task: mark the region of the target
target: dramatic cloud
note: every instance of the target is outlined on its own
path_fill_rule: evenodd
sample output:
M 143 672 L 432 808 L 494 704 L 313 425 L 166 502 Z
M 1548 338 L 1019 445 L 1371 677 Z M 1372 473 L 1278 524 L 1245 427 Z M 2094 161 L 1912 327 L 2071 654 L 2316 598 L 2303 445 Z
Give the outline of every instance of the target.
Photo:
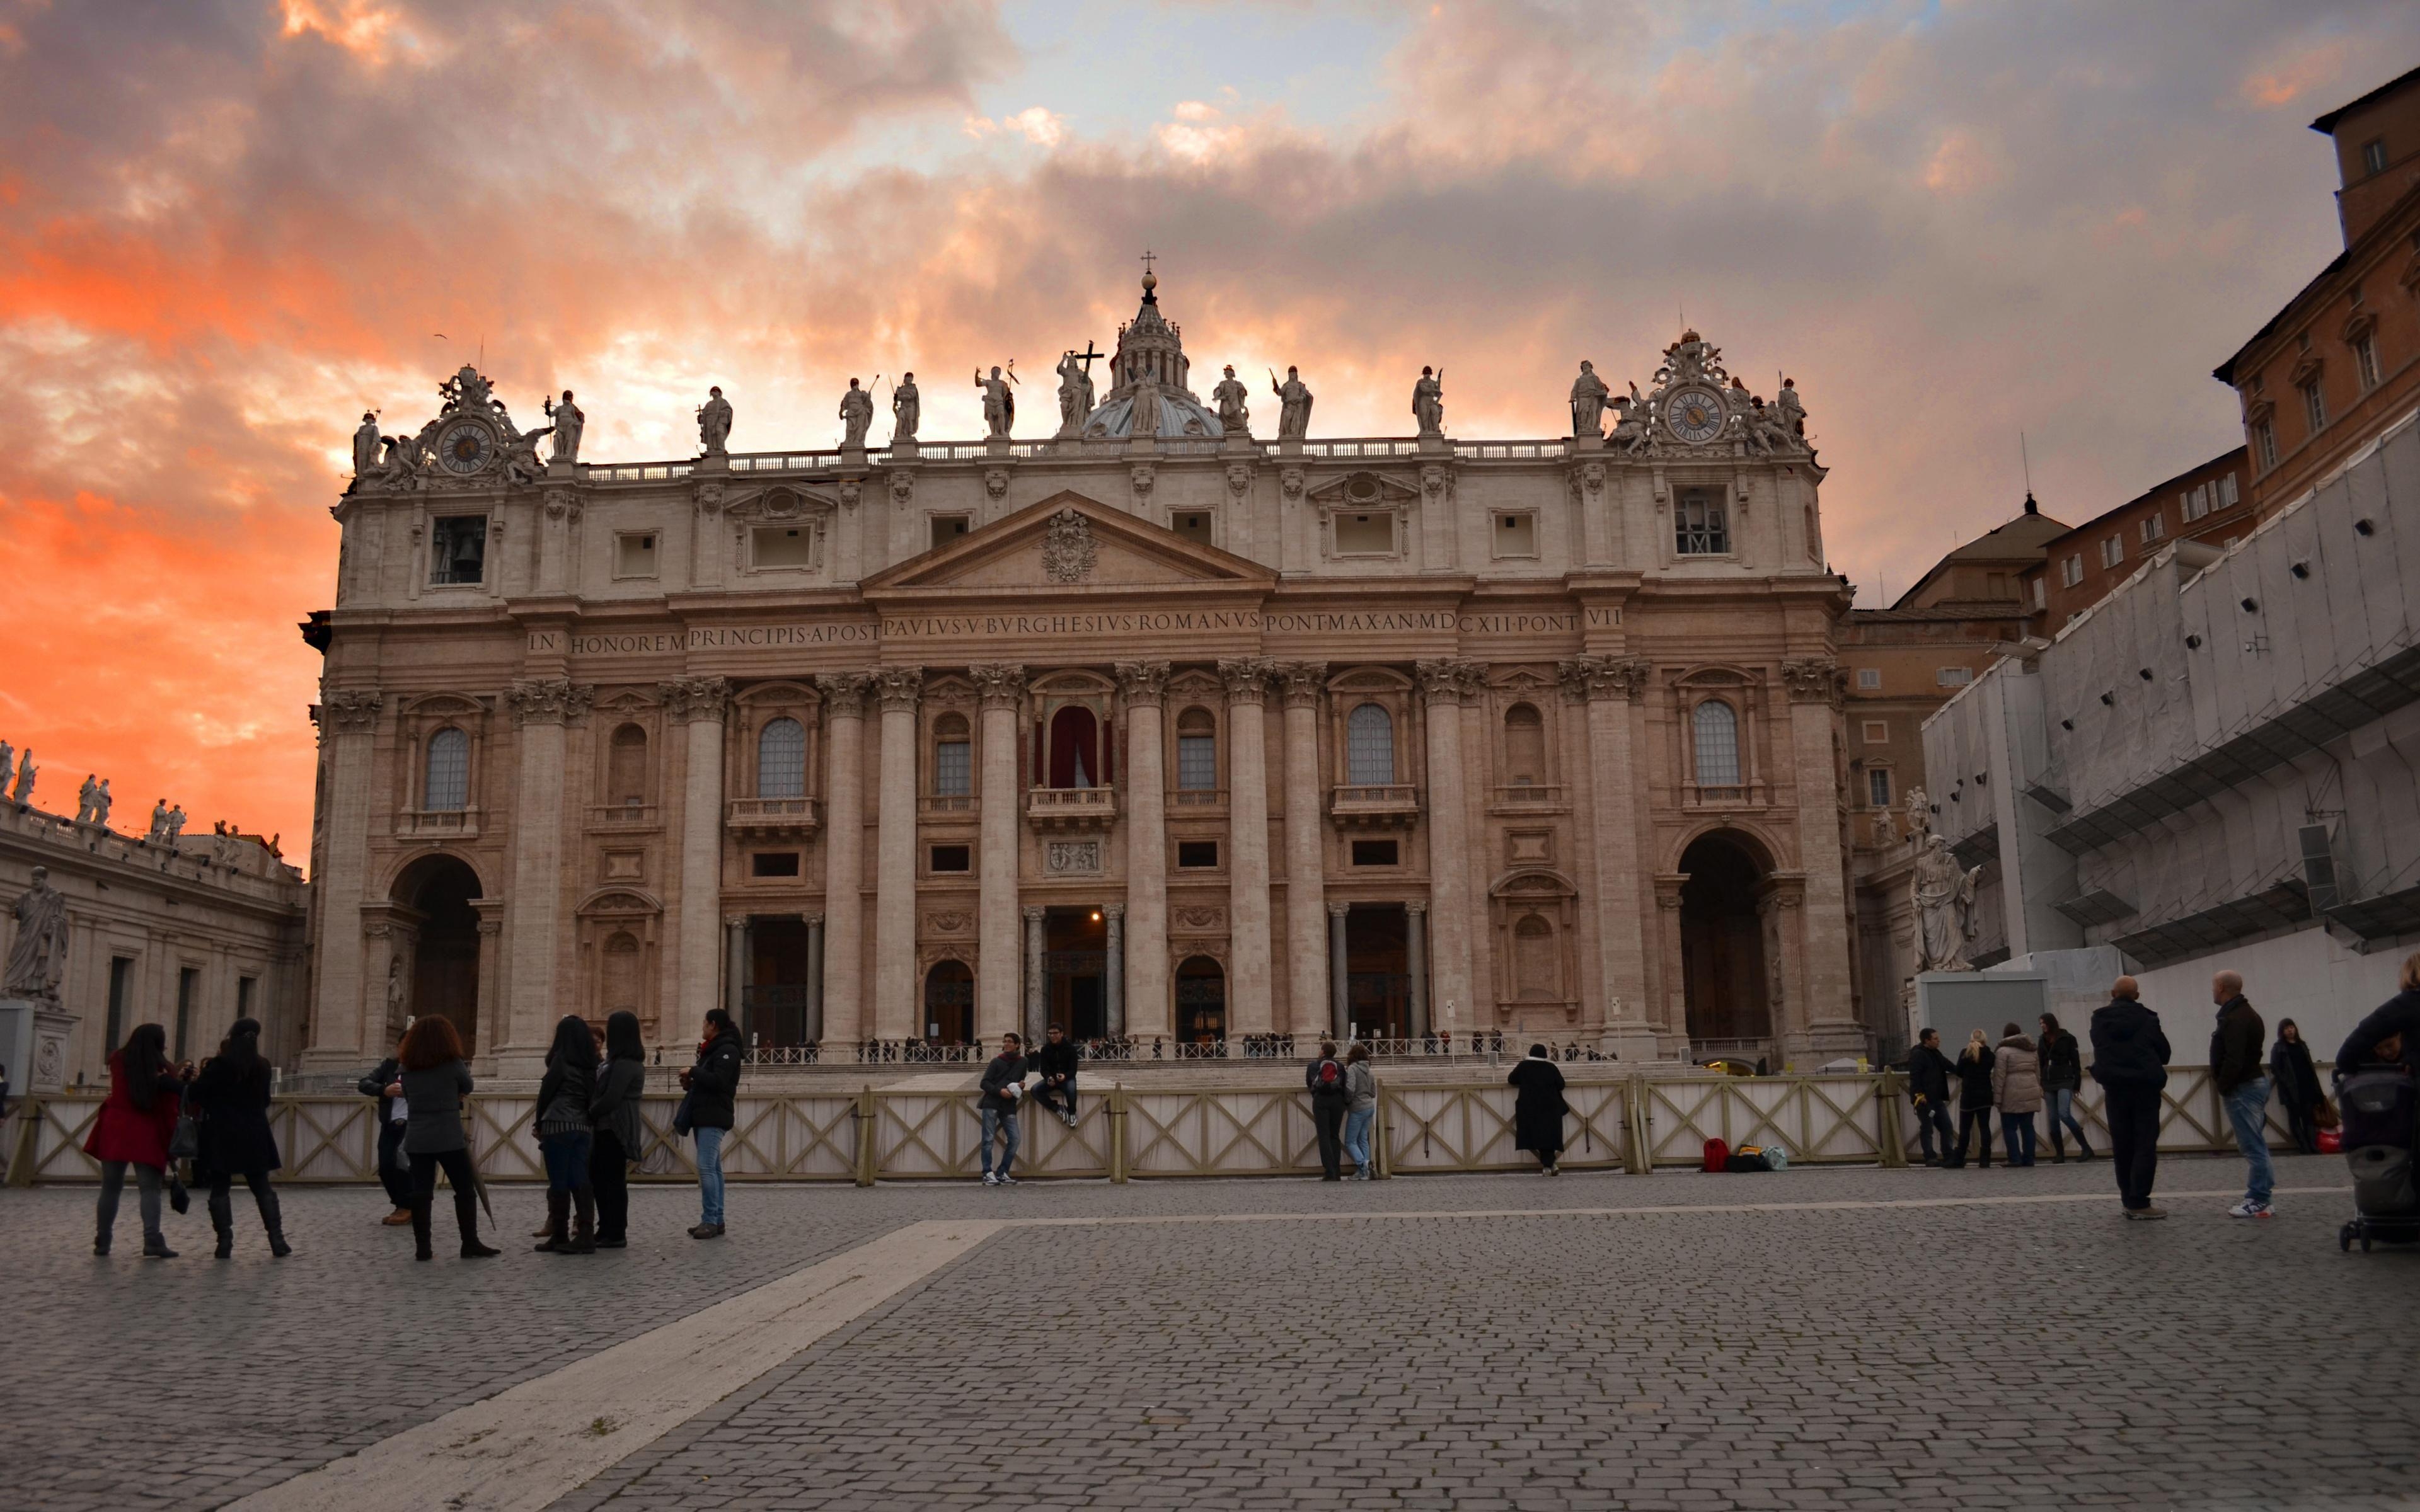
M 1199 362 L 1305 368 L 1329 434 L 1402 434 L 1418 365 L 1445 366 L 1450 428 L 1466 437 L 1553 435 L 1577 360 L 1642 380 L 1685 312 L 1761 391 L 1795 377 L 1822 443 L 1834 563 L 1867 586 L 1901 587 L 1946 546 L 2014 510 L 2023 430 L 2045 508 L 2077 520 L 2233 442 L 2233 404 L 2206 374 L 2334 252 L 2331 159 L 2303 122 L 2420 57 L 2420 23 L 2408 5 L 1847 4 L 1819 7 L 1456 3 L 1398 17 L 1347 9 L 1341 23 L 1400 26 L 1362 110 L 1318 117 L 1258 60 L 1221 55 L 1139 107 L 1155 14 L 1083 32 L 1076 64 L 1026 56 L 1009 16 L 984 3 L 662 6 L 338 0 L 133 8 L 0 1 L 0 567 L 13 590 L 0 733 L 43 752 L 48 793 L 114 771 L 122 805 L 165 792 L 197 814 L 297 837 L 308 825 L 314 656 L 292 624 L 327 602 L 349 431 L 364 407 L 416 424 L 442 371 L 475 358 L 522 410 L 545 389 L 579 388 L 597 458 L 664 458 L 690 449 L 690 410 L 710 382 L 735 396 L 739 449 L 830 442 L 845 379 L 922 369 L 931 436 L 976 433 L 976 400 L 955 373 L 1107 338 L 1133 310 L 1136 252 L 1159 251 L 1163 299 Z

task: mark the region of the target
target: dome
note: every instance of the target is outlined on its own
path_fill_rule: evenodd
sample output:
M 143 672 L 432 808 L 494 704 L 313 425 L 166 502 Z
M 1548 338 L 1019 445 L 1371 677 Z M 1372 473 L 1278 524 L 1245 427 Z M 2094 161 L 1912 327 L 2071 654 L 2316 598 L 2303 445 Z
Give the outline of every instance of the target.
M 1089 439 L 1129 439 L 1139 431 L 1160 439 L 1222 438 L 1221 420 L 1188 388 L 1189 362 L 1182 347 L 1181 329 L 1166 321 L 1156 302 L 1157 277 L 1146 271 L 1142 281 L 1142 300 L 1136 317 L 1120 330 L 1110 372 L 1116 383 L 1086 418 L 1080 434 Z
M 1082 434 L 1088 438 L 1128 439 L 1137 432 L 1136 410 L 1140 406 L 1148 416 L 1156 411 L 1156 423 L 1147 433 L 1167 439 L 1223 437 L 1223 426 L 1218 416 L 1187 392 L 1164 390 L 1149 383 L 1132 385 L 1127 393 L 1102 403 L 1088 418 Z

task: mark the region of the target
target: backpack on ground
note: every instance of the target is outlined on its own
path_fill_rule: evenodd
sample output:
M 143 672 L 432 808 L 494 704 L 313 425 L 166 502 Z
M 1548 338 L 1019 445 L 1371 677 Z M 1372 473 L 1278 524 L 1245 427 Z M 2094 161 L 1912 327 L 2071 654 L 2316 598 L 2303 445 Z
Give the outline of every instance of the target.
M 1744 1173 L 1761 1173 L 1773 1169 L 1761 1147 L 1744 1145 L 1732 1150 L 1726 1166 L 1727 1171 Z
M 1701 1171 L 1705 1173 L 1719 1173 L 1726 1170 L 1730 1155 L 1730 1146 L 1721 1138 L 1710 1138 L 1704 1142 Z

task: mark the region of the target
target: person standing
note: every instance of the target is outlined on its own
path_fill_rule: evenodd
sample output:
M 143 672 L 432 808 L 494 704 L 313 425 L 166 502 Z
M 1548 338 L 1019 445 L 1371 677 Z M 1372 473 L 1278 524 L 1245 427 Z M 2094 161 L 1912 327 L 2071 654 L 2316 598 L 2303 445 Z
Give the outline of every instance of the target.
M 2287 1109 L 2289 1130 L 2300 1153 L 2317 1154 L 2317 1113 L 2325 1096 L 2307 1045 L 2304 1041 L 2295 1020 L 2287 1017 L 2279 1022 L 2276 1040 L 2270 1052 L 2270 1069 L 2277 1097 Z
M 1956 1065 L 1960 1085 L 1960 1112 L 1958 1147 L 1948 1165 L 1952 1168 L 1962 1168 L 1965 1164 L 1970 1133 L 1979 1136 L 1979 1168 L 1988 1169 L 1992 1164 L 1992 1113 L 1993 1073 L 1995 1056 L 1982 1028 L 1975 1028 Z
M 548 1233 L 535 1248 L 539 1253 L 593 1254 L 595 1250 L 595 1206 L 589 1173 L 594 1138 L 590 1117 L 597 1063 L 596 1042 L 584 1019 L 575 1013 L 559 1019 L 537 1095 L 534 1124 L 548 1177 Z
M 1079 1063 L 1078 1047 L 1068 1040 L 1063 1026 L 1053 1023 L 1047 1027 L 1046 1041 L 1034 1056 L 1034 1068 L 1040 1078 L 1034 1095 L 1041 1104 L 1048 1108 L 1070 1129 L 1077 1127 L 1077 1079 Z
M 461 1102 L 475 1087 L 458 1031 L 444 1015 L 426 1014 L 416 1018 L 405 1035 L 397 1056 L 401 1070 L 389 1093 L 407 1102 L 409 1112 L 403 1148 L 411 1166 L 412 1212 L 416 1261 L 433 1258 L 431 1208 L 437 1178 L 441 1168 L 451 1184 L 463 1259 L 492 1257 L 502 1252 L 479 1240 L 477 1179 L 461 1114 Z
M 1342 1135 L 1344 1153 L 1356 1163 L 1355 1180 L 1368 1180 L 1374 1177 L 1374 1160 L 1372 1148 L 1372 1136 L 1377 1107 L 1377 1089 L 1368 1042 L 1356 1040 L 1348 1049 L 1345 1059 L 1347 1114 Z
M 2004 1151 L 2009 1166 L 2032 1166 L 2035 1163 L 2036 1135 L 2035 1116 L 2043 1103 L 2039 1054 L 2033 1041 L 2023 1035 L 2017 1023 L 2007 1023 L 1993 1059 L 1992 1100 L 2001 1116 Z
M 2171 1051 L 2156 1013 L 2140 1004 L 2138 984 L 2132 976 L 2119 976 L 2112 985 L 2112 1001 L 2094 1011 L 2089 1025 L 2094 1059 L 2089 1072 L 2103 1089 L 2104 1116 L 2110 1134 L 2112 1162 L 2126 1217 L 2132 1220 L 2160 1220 L 2167 1215 L 2150 1201 L 2155 1179 L 2163 1095 Z
M 1342 1128 L 1349 1102 L 1344 1066 L 1338 1060 L 1334 1041 L 1322 1040 L 1317 1057 L 1306 1067 L 1305 1079 L 1311 1097 L 1324 1180 L 1341 1180 Z
M 2266 1115 L 2272 1086 L 2261 1060 L 2266 1026 L 2242 992 L 2243 979 L 2232 970 L 2222 970 L 2212 978 L 2211 999 L 2218 1009 L 2210 1049 L 2213 1084 L 2224 1102 L 2238 1146 L 2247 1163 L 2246 1196 L 2228 1213 L 2236 1218 L 2265 1219 L 2273 1216 L 2273 1165 L 2268 1146 Z
M 594 1194 L 597 1215 L 596 1248 L 610 1249 L 627 1248 L 628 1167 L 644 1149 L 644 1135 L 642 1109 L 644 1077 L 644 1053 L 639 1020 L 631 1011 L 618 1011 L 609 1016 L 605 1027 L 606 1054 L 588 1109 L 593 1136 L 588 1180 Z
M 379 1100 L 377 1151 L 379 1178 L 394 1210 L 380 1222 L 387 1227 L 405 1227 L 411 1223 L 411 1180 L 402 1144 L 409 1114 L 407 1100 L 387 1094 L 401 1072 L 399 1060 L 391 1055 L 357 1083 L 357 1090 L 364 1096 Z
M 689 1094 L 689 1119 L 695 1141 L 702 1210 L 701 1222 L 688 1231 L 694 1240 L 712 1240 L 725 1236 L 724 1180 L 721 1158 L 723 1136 L 736 1123 L 736 1094 L 744 1057 L 741 1035 L 728 1011 L 719 1007 L 706 1013 L 704 1033 L 694 1065 L 681 1073 L 680 1082 Z
M 981 1077 L 979 1107 L 982 1136 L 982 1182 L 987 1186 L 1017 1184 L 1011 1171 L 1019 1143 L 1017 1115 L 1027 1067 L 1020 1036 L 1012 1032 L 1003 1035 L 1000 1053 L 987 1064 Z M 1003 1141 L 996 1170 L 993 1161 L 996 1141 Z
M 136 1176 L 146 1258 L 173 1258 L 178 1253 L 168 1248 L 161 1227 L 161 1201 L 169 1145 L 180 1110 L 183 1090 L 193 1074 L 191 1066 L 174 1066 L 167 1060 L 165 1031 L 157 1024 L 136 1025 L 122 1046 L 108 1057 L 111 1089 L 84 1145 L 85 1151 L 101 1164 L 102 1180 L 97 1206 L 94 1255 L 110 1255 L 116 1215 L 130 1165 Z
M 1952 1062 L 1940 1051 L 1938 1031 L 1929 1026 L 1921 1031 L 1917 1044 L 1910 1053 L 1906 1064 L 1911 1100 L 1916 1116 L 1924 1165 L 1935 1168 L 1949 1162 L 1954 1133 L 1948 1116 Z M 1940 1149 L 1936 1155 L 1934 1141 L 1937 1133 Z
M 2062 1128 L 2073 1133 L 2081 1161 L 2093 1158 L 2084 1127 L 2073 1113 L 2073 1096 L 2082 1088 L 2081 1047 L 2075 1036 L 2063 1029 L 2055 1014 L 2043 1013 L 2039 1021 L 2042 1035 L 2039 1046 L 2041 1080 L 2048 1115 L 2048 1135 L 2053 1148 L 2055 1163 L 2066 1163 Z
M 199 1119 L 198 1165 L 208 1173 L 208 1208 L 215 1232 L 217 1259 L 231 1258 L 234 1241 L 230 1192 L 233 1180 L 240 1175 L 254 1197 L 273 1257 L 284 1258 L 292 1252 L 283 1233 L 280 1203 L 268 1174 L 283 1166 L 267 1114 L 271 1101 L 271 1066 L 258 1051 L 259 1022 L 247 1017 L 236 1021 L 216 1055 L 204 1063 L 193 1085 L 192 1097 Z
M 1559 1159 L 1563 1147 L 1563 1121 L 1566 1111 L 1565 1078 L 1542 1043 L 1536 1043 L 1508 1075 L 1507 1082 L 1516 1089 L 1514 1115 L 1515 1148 L 1532 1152 L 1540 1160 L 1541 1175 L 1559 1176 Z

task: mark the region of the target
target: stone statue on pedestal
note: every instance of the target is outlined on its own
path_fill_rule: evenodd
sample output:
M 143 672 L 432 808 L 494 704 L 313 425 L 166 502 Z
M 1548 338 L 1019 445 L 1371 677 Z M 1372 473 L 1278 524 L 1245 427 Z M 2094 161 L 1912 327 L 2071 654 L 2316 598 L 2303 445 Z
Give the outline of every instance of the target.
M 1419 434 L 1423 437 L 1437 437 L 1442 435 L 1442 398 L 1441 375 L 1429 366 L 1424 365 L 1420 378 L 1416 383 L 1412 394 L 1411 409 L 1419 425 Z
M 0 740 L 0 795 L 5 795 L 14 769 L 15 748 L 5 740 Z
M 1966 972 L 1976 969 L 1966 960 L 1966 944 L 1975 937 L 1974 903 L 1982 868 L 1962 870 L 1944 837 L 1929 833 L 1922 841 L 1911 881 L 1911 893 L 1919 926 L 1919 971 Z
M 974 385 L 984 391 L 983 406 L 988 439 L 1004 440 L 1010 436 L 1015 421 L 1014 394 L 1001 366 L 994 365 L 987 379 L 978 369 L 973 378 Z
M 1780 392 L 1774 402 L 1783 427 L 1791 438 L 1803 442 L 1805 426 L 1806 412 L 1803 402 L 1794 387 L 1794 379 L 1784 377 Z
M 584 412 L 576 406 L 572 391 L 563 390 L 560 405 L 545 401 L 545 412 L 551 421 L 553 440 L 551 457 L 554 461 L 568 463 L 576 462 L 584 424 Z
M 357 479 L 368 477 L 379 469 L 381 437 L 377 418 L 374 412 L 365 412 L 362 423 L 353 435 L 352 451 L 354 472 Z
M 20 760 L 17 776 L 10 795 L 10 800 L 21 807 L 29 805 L 38 772 L 32 758 L 32 751 L 28 747 Z
M 1221 381 L 1213 388 L 1212 393 L 1223 429 L 1230 435 L 1248 436 L 1249 419 L 1247 402 L 1247 389 L 1237 378 L 1233 364 L 1227 364 Z
M 1608 401 L 1616 415 L 1616 424 L 1607 440 L 1609 445 L 1619 447 L 1627 455 L 1636 455 L 1646 448 L 1651 439 L 1645 402 L 1633 382 L 1628 395 L 1615 395 Z
M 1271 373 L 1272 390 L 1280 400 L 1280 439 L 1293 440 L 1305 439 L 1313 403 L 1313 394 L 1299 378 L 1296 367 L 1289 365 L 1287 379 L 1280 385 Z
M 164 798 L 156 798 L 154 808 L 151 811 L 145 841 L 154 843 L 161 842 L 166 833 L 167 807 Z
M 40 1003 L 56 1011 L 60 1006 L 60 989 L 67 955 L 70 928 L 64 897 L 47 884 L 47 868 L 34 867 L 29 885 L 12 908 L 17 927 L 0 980 L 0 996 Z
M 91 822 L 97 826 L 106 828 L 113 801 L 109 779 L 104 779 L 100 781 L 93 804 Z
M 921 418 L 921 400 L 912 372 L 908 372 L 893 389 L 892 406 L 894 417 L 893 445 L 906 441 L 914 441 Z
M 838 416 L 844 423 L 843 450 L 862 451 L 874 413 L 871 395 L 860 386 L 860 380 L 853 377 L 848 380 L 848 388 L 840 400 Z
M 164 841 L 173 848 L 177 844 L 188 816 L 178 804 L 170 809 L 164 822 Z
M 1062 379 L 1059 393 L 1063 423 L 1059 435 L 1075 436 L 1079 432 L 1085 420 L 1094 407 L 1094 385 L 1078 353 L 1071 349 L 1064 354 L 1056 370 Z
M 733 409 L 718 385 L 710 388 L 709 398 L 696 412 L 704 455 L 710 456 L 727 455 L 727 440 L 733 424 Z
M 91 822 L 98 796 L 97 774 L 89 774 L 80 788 L 75 822 L 81 825 Z
M 1601 439 L 1603 435 L 1603 415 L 1610 396 L 1608 386 L 1596 374 L 1591 362 L 1584 360 L 1580 364 L 1580 373 L 1570 393 L 1570 401 L 1573 423 L 1573 435 L 1577 438 Z

